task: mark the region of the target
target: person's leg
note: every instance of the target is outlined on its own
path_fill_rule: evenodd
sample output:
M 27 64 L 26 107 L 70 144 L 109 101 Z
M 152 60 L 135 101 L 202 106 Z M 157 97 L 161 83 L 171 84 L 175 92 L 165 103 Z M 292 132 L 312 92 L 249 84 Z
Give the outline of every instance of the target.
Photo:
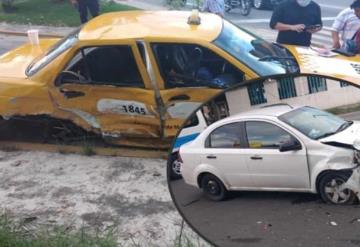
M 86 1 L 88 0 L 78 0 L 78 8 L 80 15 L 80 19 L 82 24 L 87 22 L 87 5 Z
M 88 5 L 90 12 L 93 17 L 95 17 L 99 15 L 99 1 L 97 0 L 88 0 Z

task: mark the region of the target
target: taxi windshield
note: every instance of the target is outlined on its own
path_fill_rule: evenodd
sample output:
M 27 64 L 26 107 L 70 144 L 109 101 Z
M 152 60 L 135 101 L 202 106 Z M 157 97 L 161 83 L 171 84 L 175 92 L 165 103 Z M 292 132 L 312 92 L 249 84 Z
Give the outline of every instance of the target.
M 48 64 L 65 51 L 74 45 L 78 40 L 78 35 L 80 31 L 80 27 L 76 29 L 69 34 L 63 38 L 54 45 L 43 55 L 37 58 L 31 63 L 27 69 L 26 74 L 28 76 L 30 76 L 34 74 L 44 67 Z
M 276 44 L 268 42 L 249 33 L 237 27 L 224 19 L 224 24 L 222 32 L 214 42 L 214 44 L 234 57 L 257 73 L 258 75 L 263 76 L 287 73 L 295 73 L 299 72 L 299 67 L 294 56 L 285 48 Z

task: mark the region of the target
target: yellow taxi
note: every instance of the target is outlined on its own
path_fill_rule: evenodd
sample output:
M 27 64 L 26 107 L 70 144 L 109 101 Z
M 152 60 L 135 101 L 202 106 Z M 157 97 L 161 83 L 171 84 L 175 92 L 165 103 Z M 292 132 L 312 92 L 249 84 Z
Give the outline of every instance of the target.
M 215 15 L 207 13 L 201 13 L 197 22 L 191 22 L 190 12 L 180 11 L 131 11 L 104 14 L 92 20 L 62 39 L 41 39 L 39 45 L 27 44 L 8 52 L 0 57 L 0 115 L 6 120 L 18 117 L 26 118 L 34 117 L 70 121 L 86 131 L 90 131 L 119 142 L 129 137 L 139 140 L 137 144 L 143 145 L 143 140 L 164 139 L 173 137 L 188 115 L 199 105 L 223 89 L 248 79 L 275 74 L 307 72 L 324 74 L 336 77 L 356 83 L 360 82 L 358 57 L 350 58 L 339 56 L 329 58 L 316 56 L 308 49 L 301 47 L 283 46 L 267 42 Z

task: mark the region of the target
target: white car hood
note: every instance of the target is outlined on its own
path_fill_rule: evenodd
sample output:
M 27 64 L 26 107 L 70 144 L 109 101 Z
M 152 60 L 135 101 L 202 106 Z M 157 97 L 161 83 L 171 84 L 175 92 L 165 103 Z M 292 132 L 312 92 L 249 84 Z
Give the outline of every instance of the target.
M 330 136 L 324 138 L 318 140 L 324 143 L 329 142 L 334 142 L 341 143 L 349 145 L 353 145 L 355 140 L 358 139 L 360 139 L 360 122 L 358 121 L 354 121 L 353 124 L 344 130 L 340 132 Z

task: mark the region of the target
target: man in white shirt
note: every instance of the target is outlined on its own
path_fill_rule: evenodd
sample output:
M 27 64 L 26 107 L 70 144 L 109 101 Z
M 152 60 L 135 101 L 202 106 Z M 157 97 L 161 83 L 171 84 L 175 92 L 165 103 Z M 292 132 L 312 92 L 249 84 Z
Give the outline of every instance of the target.
M 350 8 L 348 8 L 340 12 L 336 18 L 332 26 L 332 33 L 333 47 L 336 48 L 340 48 L 343 43 L 348 39 L 352 39 L 354 35 L 360 28 L 360 0 L 355 0 L 350 6 Z M 339 36 L 341 32 L 341 42 Z

